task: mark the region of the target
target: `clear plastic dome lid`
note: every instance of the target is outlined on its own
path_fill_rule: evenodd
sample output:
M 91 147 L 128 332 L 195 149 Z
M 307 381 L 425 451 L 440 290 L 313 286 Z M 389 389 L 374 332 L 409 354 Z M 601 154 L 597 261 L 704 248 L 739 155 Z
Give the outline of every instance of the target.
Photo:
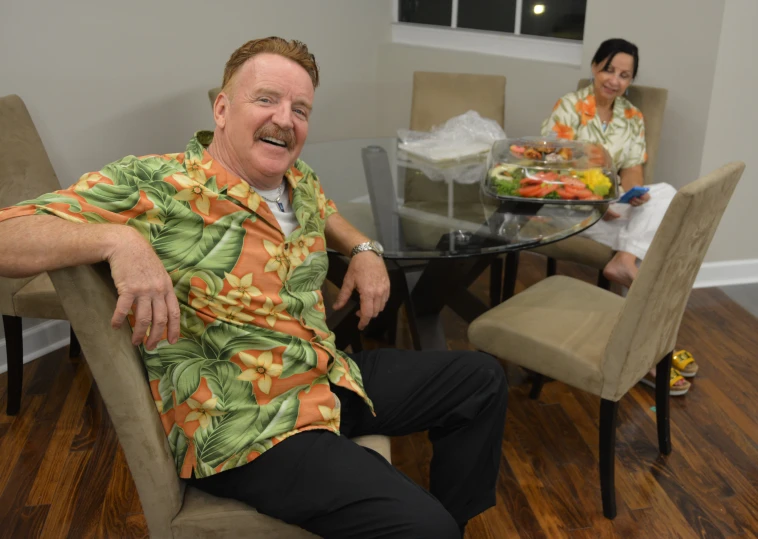
M 540 137 L 526 137 L 496 141 L 488 156 L 487 173 L 482 186 L 484 192 L 498 199 L 528 201 L 532 200 L 545 203 L 592 204 L 605 204 L 617 200 L 619 194 L 618 177 L 614 170 L 611 157 L 605 148 L 599 144 Z

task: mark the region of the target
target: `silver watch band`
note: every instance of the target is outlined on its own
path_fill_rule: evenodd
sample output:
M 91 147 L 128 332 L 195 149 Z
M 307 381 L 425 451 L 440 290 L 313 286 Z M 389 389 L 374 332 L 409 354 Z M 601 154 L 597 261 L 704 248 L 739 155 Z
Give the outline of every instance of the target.
M 352 248 L 351 252 L 351 256 L 355 256 L 357 254 L 361 252 L 368 251 L 372 251 L 378 256 L 382 256 L 381 252 L 374 246 L 374 242 L 368 241 L 369 242 L 364 242 L 357 245 Z

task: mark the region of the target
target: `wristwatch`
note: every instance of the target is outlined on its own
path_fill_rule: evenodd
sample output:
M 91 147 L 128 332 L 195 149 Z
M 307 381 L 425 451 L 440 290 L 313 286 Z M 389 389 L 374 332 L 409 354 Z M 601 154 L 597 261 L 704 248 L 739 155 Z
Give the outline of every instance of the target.
M 356 245 L 351 251 L 351 256 L 355 256 L 357 254 L 361 252 L 368 251 L 373 251 L 377 256 L 382 257 L 384 250 L 383 246 L 377 241 L 372 240 Z

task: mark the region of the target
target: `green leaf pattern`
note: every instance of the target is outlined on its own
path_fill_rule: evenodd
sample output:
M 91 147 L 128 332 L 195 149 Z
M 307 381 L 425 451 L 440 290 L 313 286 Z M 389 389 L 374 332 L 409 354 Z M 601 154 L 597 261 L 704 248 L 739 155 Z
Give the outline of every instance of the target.
M 271 297 L 284 304 L 286 317 L 272 329 L 261 316 L 231 320 L 210 314 L 240 303 L 239 297 L 224 296 L 229 276 L 249 258 L 262 268 L 270 258 L 258 236 L 247 239 L 249 230 L 260 230 L 261 236 L 270 238 L 271 224 L 227 194 L 227 173 L 218 167 L 214 170 L 196 135 L 182 154 L 141 157 L 129 156 L 107 166 L 67 190 L 51 193 L 21 204 L 25 213 L 49 213 L 88 223 L 124 222 L 137 230 L 150 243 L 170 275 L 180 307 L 180 339 L 173 345 L 164 340 L 152 351 L 139 347 L 164 425 L 171 425 L 167 435 L 178 473 L 187 478 L 191 461 L 197 478 L 242 465 L 309 423 L 302 423 L 301 417 L 312 417 L 317 406 L 335 405 L 328 392 L 311 390 L 318 384 L 335 383 L 355 390 L 370 404 L 360 383 L 360 372 L 351 360 L 334 349 L 334 336 L 326 326 L 321 291 L 328 267 L 324 234 L 326 217 L 337 210 L 325 199 L 315 173 L 300 159 L 286 175 L 292 188 L 292 205 L 300 226 L 288 237 L 277 240 L 299 246 L 305 259 L 293 264 L 280 288 L 261 287 L 258 274 L 244 282 L 255 298 Z M 190 202 L 194 192 L 212 197 L 211 215 L 196 213 Z M 276 382 L 262 382 L 264 375 L 289 381 L 277 390 Z M 244 270 L 236 276 L 236 286 L 242 286 Z M 327 396 L 320 401 L 313 400 L 315 394 Z M 181 198 L 176 184 L 184 186 Z M 300 323 L 294 330 L 281 329 Z M 192 459 L 188 461 L 188 451 L 195 451 Z M 307 402 L 308 414 L 302 416 Z

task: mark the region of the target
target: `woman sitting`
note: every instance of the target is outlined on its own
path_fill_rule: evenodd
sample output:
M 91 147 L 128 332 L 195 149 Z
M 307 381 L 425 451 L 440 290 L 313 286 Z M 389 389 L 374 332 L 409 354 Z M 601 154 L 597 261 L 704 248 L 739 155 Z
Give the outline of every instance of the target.
M 624 192 L 643 184 L 643 165 L 647 159 L 643 114 L 623 96 L 637 74 L 639 61 L 638 50 L 634 44 L 622 39 L 611 39 L 602 43 L 594 55 L 591 67 L 593 76 L 589 86 L 563 96 L 556 104 L 552 113 L 542 125 L 542 135 L 602 144 L 611 155 Z M 613 204 L 601 220 L 582 234 L 612 248 L 616 253 L 602 271 L 608 280 L 630 287 L 638 272 L 637 262 L 645 257 L 653 238 L 676 191 L 674 187 L 665 183 L 648 185 L 649 191 L 625 204 Z M 693 377 L 699 369 L 691 355 L 684 350 L 675 354 L 670 383 L 671 395 L 684 395 L 691 385 L 683 377 Z M 654 387 L 655 368 L 642 381 Z

